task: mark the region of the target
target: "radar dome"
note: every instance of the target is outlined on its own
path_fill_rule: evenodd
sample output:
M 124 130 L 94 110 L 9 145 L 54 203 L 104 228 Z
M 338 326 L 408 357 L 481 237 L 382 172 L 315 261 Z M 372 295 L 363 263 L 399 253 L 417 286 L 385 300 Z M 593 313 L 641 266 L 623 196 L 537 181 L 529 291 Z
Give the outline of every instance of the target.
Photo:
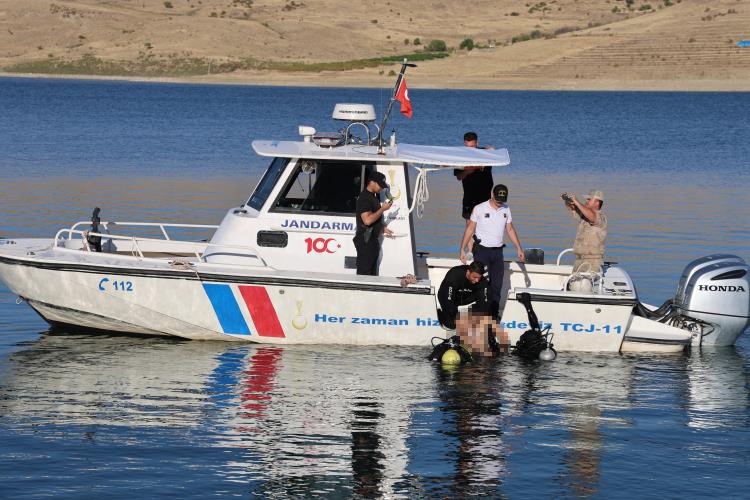
M 354 122 L 361 122 L 376 121 L 376 116 L 374 106 L 369 104 L 338 103 L 335 106 L 332 116 L 333 119 Z

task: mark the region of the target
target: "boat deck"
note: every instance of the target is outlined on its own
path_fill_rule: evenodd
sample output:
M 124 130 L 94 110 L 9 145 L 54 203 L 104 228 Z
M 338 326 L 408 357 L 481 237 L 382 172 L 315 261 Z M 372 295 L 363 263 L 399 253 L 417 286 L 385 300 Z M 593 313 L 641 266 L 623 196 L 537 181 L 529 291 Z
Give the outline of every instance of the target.
M 53 247 L 53 239 L 6 239 L 0 249 L 0 260 L 11 259 L 17 263 L 38 267 L 96 273 L 157 276 L 225 282 L 250 282 L 261 281 L 265 283 L 290 284 L 301 286 L 336 288 L 371 289 L 401 293 L 433 293 L 430 280 L 422 279 L 402 287 L 400 278 L 380 276 L 362 276 L 350 274 L 306 271 L 287 271 L 261 267 L 202 262 L 195 257 L 143 257 L 121 253 L 93 252 L 61 247 Z

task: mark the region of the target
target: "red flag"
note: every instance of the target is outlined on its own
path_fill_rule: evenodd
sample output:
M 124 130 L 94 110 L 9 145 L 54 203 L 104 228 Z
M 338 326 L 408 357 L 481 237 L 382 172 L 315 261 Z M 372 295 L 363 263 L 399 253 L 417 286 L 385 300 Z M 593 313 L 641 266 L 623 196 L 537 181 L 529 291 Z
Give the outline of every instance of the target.
M 403 78 L 400 83 L 395 96 L 400 103 L 400 112 L 408 118 L 412 118 L 412 108 L 406 83 L 405 78 Z

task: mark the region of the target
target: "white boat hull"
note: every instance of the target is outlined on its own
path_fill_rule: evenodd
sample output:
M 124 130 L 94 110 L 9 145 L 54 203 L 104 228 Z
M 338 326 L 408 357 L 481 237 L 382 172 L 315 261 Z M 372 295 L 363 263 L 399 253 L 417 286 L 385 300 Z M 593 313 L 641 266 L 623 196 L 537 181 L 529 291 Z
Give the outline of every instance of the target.
M 542 293 L 531 294 L 533 306 L 542 329 L 549 327 L 554 334 L 552 341 L 556 350 L 567 351 L 615 352 L 619 351 L 632 314 L 632 301 L 625 299 L 608 303 L 594 302 L 591 297 L 572 296 L 568 297 L 554 296 Z M 525 331 L 529 329 L 527 314 L 521 303 L 509 299 L 506 305 L 501 326 L 507 331 L 513 345 Z
M 198 263 L 194 265 L 175 265 L 167 260 L 145 259 L 123 255 L 99 254 L 68 249 L 36 248 L 27 252 L 30 242 L 20 242 L 15 251 L 0 253 L 0 279 L 50 323 L 100 331 L 169 336 L 200 340 L 245 341 L 274 344 L 428 345 L 434 337 L 444 338 L 454 333 L 439 326 L 434 284 L 443 278 L 432 275 L 454 264 L 446 259 L 445 266 L 429 270 L 432 279 L 402 288 L 394 278 L 272 271 Z M 689 344 L 689 333 L 632 315 L 635 296 L 580 294 L 553 288 L 569 271 L 562 266 L 527 265 L 524 269 L 508 268 L 507 298 L 500 323 L 513 345 L 529 327 L 527 312 L 514 296 L 521 291 L 529 293 L 542 328 L 550 326 L 557 351 L 619 352 L 624 351 L 677 352 Z M 642 338 L 650 337 L 654 342 L 642 341 L 637 345 L 622 340 L 635 331 Z M 523 288 L 545 284 L 548 288 Z
M 433 336 L 446 336 L 437 320 L 434 296 L 429 289 L 369 288 L 338 284 L 316 288 L 292 284 L 271 284 L 261 279 L 213 280 L 190 271 L 173 273 L 170 277 L 138 276 L 138 269 L 128 274 L 102 273 L 90 269 L 79 271 L 41 268 L 31 264 L 12 264 L 0 261 L 0 277 L 14 293 L 27 300 L 32 307 L 50 323 L 66 324 L 93 329 L 130 333 L 173 336 L 190 339 L 241 341 L 281 344 L 303 344 L 326 343 L 365 345 L 428 345 Z

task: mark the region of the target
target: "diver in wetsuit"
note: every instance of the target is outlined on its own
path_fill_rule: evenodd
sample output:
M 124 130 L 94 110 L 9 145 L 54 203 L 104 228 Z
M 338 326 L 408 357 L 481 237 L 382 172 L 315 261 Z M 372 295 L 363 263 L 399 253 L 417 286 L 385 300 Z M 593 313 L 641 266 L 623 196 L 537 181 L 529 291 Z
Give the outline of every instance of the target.
M 509 345 L 508 336 L 496 323 L 490 313 L 490 284 L 484 276 L 485 266 L 481 261 L 475 261 L 468 265 L 459 265 L 449 270 L 439 288 L 438 299 L 441 309 L 438 314 L 439 320 L 444 327 L 456 330 L 457 336 L 447 340 L 447 345 L 437 346 L 428 359 L 440 359 L 439 355 L 457 339 L 461 346 L 474 355 L 482 356 L 494 356 L 501 352 L 507 352 Z M 459 316 L 458 307 L 471 304 L 469 313 Z
M 485 267 L 482 262 L 475 261 L 468 265 L 459 265 L 450 269 L 442 282 L 438 292 L 438 299 L 441 309 L 439 316 L 440 323 L 447 328 L 455 329 L 459 306 L 473 304 L 472 312 L 488 314 L 490 305 L 489 298 L 489 281 L 484 277 Z

